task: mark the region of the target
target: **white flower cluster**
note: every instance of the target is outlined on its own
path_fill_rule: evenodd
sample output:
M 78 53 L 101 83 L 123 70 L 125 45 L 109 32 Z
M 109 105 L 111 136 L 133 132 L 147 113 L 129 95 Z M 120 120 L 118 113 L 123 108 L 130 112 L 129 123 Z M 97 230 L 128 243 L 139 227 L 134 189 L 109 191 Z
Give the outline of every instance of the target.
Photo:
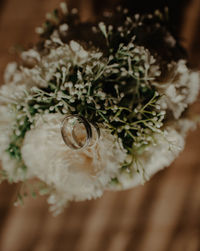
M 46 87 L 48 83 L 54 76 L 58 68 L 67 67 L 66 72 L 71 66 L 75 65 L 79 66 L 91 60 L 91 64 L 94 60 L 94 59 L 98 60 L 102 57 L 102 53 L 95 52 L 91 51 L 87 51 L 78 43 L 72 40 L 69 44 L 63 44 L 59 38 L 55 39 L 53 35 L 51 40 L 46 40 L 46 48 L 49 48 L 50 52 L 46 55 L 42 56 L 36 51 L 32 49 L 26 52 L 22 53 L 22 57 L 26 62 L 29 60 L 36 62 L 34 66 L 30 68 L 25 67 L 21 67 L 21 72 L 28 86 L 33 86 Z M 52 48 L 52 44 L 60 42 L 59 46 Z
M 15 63 L 9 64 L 5 73 L 5 85 L 0 88 L 0 157 L 3 169 L 7 174 L 10 181 L 15 182 L 30 179 L 36 179 L 46 184 L 50 192 L 48 201 L 53 211 L 57 213 L 61 212 L 68 202 L 73 200 L 80 201 L 100 197 L 106 189 L 126 189 L 143 183 L 159 170 L 169 165 L 178 155 L 184 146 L 186 132 L 196 124 L 189 120 L 181 117 L 186 108 L 196 100 L 200 89 L 200 73 L 189 70 L 184 60 L 169 63 L 166 73 L 162 73 L 157 61 L 145 47 L 134 44 L 134 37 L 126 45 L 121 43 L 116 51 L 111 53 L 107 59 L 99 49 L 87 50 L 80 44 L 72 39 L 68 44 L 61 42 L 58 30 L 62 33 L 68 31 L 68 24 L 61 24 L 44 43 L 45 53 L 39 53 L 35 48 L 21 53 L 23 64 L 20 66 Z M 92 118 L 100 118 L 100 138 L 94 146 L 85 148 L 75 151 L 66 146 L 61 134 L 61 127 L 65 116 L 80 110 L 84 112 L 89 108 L 85 113 L 94 113 Z M 107 29 L 104 23 L 100 23 L 99 27 L 108 44 L 113 29 L 110 25 Z M 176 43 L 168 34 L 166 38 L 173 48 Z M 117 27 L 121 37 L 128 31 L 122 27 Z M 66 6 L 62 5 L 63 12 L 68 12 Z M 129 26 L 132 21 L 128 19 L 125 24 Z M 139 102 L 130 97 L 138 98 Z M 126 137 L 126 143 L 121 139 Z M 102 86 L 105 80 L 106 86 Z M 136 15 L 135 19 L 140 20 Z
M 149 180 L 155 173 L 170 165 L 177 157 L 184 148 L 185 142 L 185 137 L 187 132 L 192 129 L 192 130 L 196 128 L 196 123 L 187 119 L 181 119 L 177 122 L 174 122 L 170 125 L 165 128 L 162 135 L 159 133 L 155 133 L 154 136 L 155 142 L 147 147 L 145 149 L 143 152 L 138 154 L 137 158 L 137 162 L 131 167 L 135 170 L 132 173 L 124 172 L 118 175 L 119 184 L 117 185 L 110 184 L 109 188 L 113 190 L 129 189 L 130 188 L 139 185 L 144 184 L 144 182 Z M 143 172 L 138 172 L 137 165 L 142 166 L 143 168 Z

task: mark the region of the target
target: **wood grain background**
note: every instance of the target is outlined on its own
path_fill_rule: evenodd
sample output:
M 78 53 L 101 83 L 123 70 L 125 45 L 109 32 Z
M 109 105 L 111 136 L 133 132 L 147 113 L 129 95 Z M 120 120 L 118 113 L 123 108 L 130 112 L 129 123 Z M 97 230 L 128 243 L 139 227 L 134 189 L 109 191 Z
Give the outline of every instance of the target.
M 27 199 L 24 207 L 16 207 L 12 205 L 15 199 L 17 189 L 17 185 L 10 185 L 6 183 L 0 184 L 0 251 L 200 251 L 200 245 L 200 128 L 189 134 L 185 150 L 175 162 L 168 168 L 154 176 L 147 184 L 127 191 L 117 192 L 108 192 L 100 199 L 93 201 L 74 203 L 61 215 L 55 218 L 49 213 L 45 198 Z M 59 4 L 60 0 L 0 0 L 0 79 L 3 84 L 3 70 L 8 62 L 15 59 L 13 45 L 18 48 L 21 44 L 26 47 L 37 40 L 34 30 L 44 19 L 45 13 L 51 10 Z M 181 21 L 182 26 L 181 35 L 184 39 L 184 45 L 188 49 L 191 61 L 194 66 L 199 67 L 200 63 L 200 0 L 190 0 L 187 5 Z M 92 11 L 89 0 L 73 1 L 74 6 L 79 4 L 82 9 L 83 19 L 87 19 Z M 200 112 L 200 106 L 198 102 L 193 109 Z

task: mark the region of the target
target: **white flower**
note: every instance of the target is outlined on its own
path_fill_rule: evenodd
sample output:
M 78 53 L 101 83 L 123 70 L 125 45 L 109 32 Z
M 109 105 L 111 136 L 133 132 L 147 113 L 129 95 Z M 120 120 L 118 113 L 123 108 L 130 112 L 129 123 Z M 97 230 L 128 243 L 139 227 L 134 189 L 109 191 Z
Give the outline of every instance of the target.
M 188 105 L 193 103 L 197 98 L 199 92 L 200 86 L 200 76 L 199 72 L 193 72 L 188 69 L 184 60 L 179 60 L 178 63 L 173 62 L 170 66 L 169 69 L 170 73 L 167 80 L 163 83 L 155 84 L 161 94 L 164 94 L 160 101 L 159 101 L 162 109 L 168 109 L 172 112 L 174 117 L 177 119 L 179 118 Z
M 0 91 L 0 104 L 7 104 L 17 103 L 19 100 L 24 98 L 25 92 L 27 90 L 27 86 L 24 84 L 12 82 L 11 83 L 1 86 Z
M 172 48 L 175 47 L 176 43 L 176 41 L 174 37 L 168 32 L 167 32 L 164 38 L 164 40 L 168 45 L 169 46 Z
M 39 53 L 35 50 L 34 49 L 30 49 L 30 50 L 22 52 L 21 54 L 21 58 L 25 61 L 28 61 L 30 58 L 36 60 L 36 62 L 39 62 L 41 58 Z
M 88 62 L 92 63 L 92 61 L 97 60 L 101 60 L 102 54 L 95 51 L 87 51 L 78 43 L 74 41 L 70 41 L 69 45 L 62 43 L 58 35 L 57 30 L 52 36 L 52 41 L 48 40 L 50 44 L 46 46 L 50 50 L 48 55 L 42 55 L 44 56 L 39 55 L 36 51 L 32 50 L 27 52 L 23 52 L 22 57 L 30 61 L 30 57 L 32 57 L 32 60 L 37 60 L 37 64 L 31 68 L 25 67 L 21 67 L 21 74 L 23 77 L 23 82 L 29 87 L 36 86 L 43 87 L 47 87 L 49 81 L 56 75 L 57 69 L 63 66 L 70 67 L 71 65 L 75 65 L 80 66 Z M 59 43 L 59 47 L 54 48 L 53 44 L 55 43 Z M 53 45 L 49 47 L 48 46 Z
M 123 172 L 117 176 L 120 185 L 116 186 L 110 186 L 110 189 L 118 190 L 119 189 L 126 189 L 142 184 L 147 180 L 148 180 L 156 173 L 164 168 L 169 166 L 175 159 L 184 148 L 185 140 L 186 133 L 191 129 L 195 129 L 195 122 L 185 119 L 181 119 L 178 123 L 176 122 L 172 123 L 171 125 L 166 128 L 163 135 L 159 134 L 158 133 L 154 134 L 155 143 L 148 146 L 142 154 L 137 156 L 137 160 L 139 165 L 145 171 L 142 173 L 138 173 L 136 170 L 137 167 L 133 165 L 134 172 L 130 174 Z
M 12 70 L 7 69 L 10 71 L 10 77 L 7 72 L 7 84 L 1 86 L 0 91 L 0 156 L 2 168 L 5 170 L 8 175 L 9 179 L 13 181 L 13 182 L 22 181 L 26 178 L 30 177 L 25 175 L 24 171 L 20 168 L 18 168 L 18 162 L 16 159 L 12 159 L 10 155 L 6 150 L 7 150 L 11 142 L 11 138 L 13 135 L 14 126 L 16 122 L 17 115 L 12 109 L 10 105 L 18 103 L 20 99 L 24 100 L 24 93 L 27 89 L 26 85 L 21 83 L 21 78 L 20 80 L 16 78 L 12 74 Z M 8 66 L 9 69 L 15 68 L 13 64 L 12 67 Z M 15 73 L 19 76 L 18 72 Z
M 17 71 L 17 64 L 16 62 L 12 62 L 8 64 L 5 70 L 4 75 L 4 79 L 5 83 L 9 83 L 15 75 Z
M 14 97 L 15 101 L 17 96 L 19 101 L 20 96 L 23 96 L 25 91 L 28 91 L 31 87 L 35 85 L 34 78 L 36 78 L 37 77 L 33 75 L 35 74 L 25 74 L 26 72 L 30 72 L 30 69 L 25 67 L 20 66 L 15 62 L 11 63 L 9 63 L 6 68 L 4 75 L 4 78 L 5 84 L 1 87 L 0 92 L 0 103 L 4 98 L 4 102 L 9 100 L 13 100 Z M 39 54 L 34 50 L 28 50 L 30 51 L 23 52 L 21 55 L 24 61 L 25 59 L 27 60 L 25 61 L 30 60 L 31 56 L 33 60 L 39 60 Z
M 1 105 L 0 108 L 0 157 L 1 161 L 2 169 L 5 170 L 8 175 L 10 180 L 17 182 L 18 181 L 24 180 L 24 174 L 22 170 L 21 169 L 17 169 L 17 161 L 13 159 L 11 159 L 10 155 L 6 151 L 8 148 L 10 143 L 10 139 L 13 132 L 13 126 L 15 122 L 15 118 L 14 114 L 10 112 L 8 106 L 5 106 Z
M 12 135 L 12 129 L 13 125 L 15 122 L 15 117 L 10 111 L 8 107 L 9 106 L 5 106 L 1 105 L 0 108 L 0 156 L 2 156 L 2 155 L 8 147 L 10 142 L 10 135 Z
M 61 124 L 64 116 L 59 114 L 48 114 L 39 119 L 34 129 L 28 132 L 25 137 L 24 143 L 22 147 L 22 155 L 25 163 L 28 168 L 28 175 L 34 177 L 38 178 L 53 188 L 55 192 L 51 196 L 49 200 L 50 203 L 56 203 L 56 210 L 62 205 L 62 207 L 70 200 L 82 200 L 94 198 L 101 196 L 106 186 L 110 181 L 113 176 L 114 178 L 125 159 L 126 153 L 121 147 L 121 146 L 110 133 L 104 129 L 100 130 L 102 136 L 99 141 L 94 147 L 84 149 L 77 151 L 72 150 L 66 146 L 61 136 Z
M 69 28 L 69 26 L 65 23 L 59 26 L 59 31 L 60 33 L 65 35 Z
M 68 12 L 68 8 L 66 2 L 61 2 L 60 5 L 61 10 L 63 14 L 67 14 Z
M 32 177 L 26 175 L 26 173 L 20 168 L 18 168 L 18 161 L 16 159 L 12 159 L 8 153 L 6 152 L 5 152 L 1 155 L 1 159 L 2 169 L 5 170 L 7 175 L 8 175 L 9 179 L 9 181 L 16 182 L 24 181 L 25 180 Z

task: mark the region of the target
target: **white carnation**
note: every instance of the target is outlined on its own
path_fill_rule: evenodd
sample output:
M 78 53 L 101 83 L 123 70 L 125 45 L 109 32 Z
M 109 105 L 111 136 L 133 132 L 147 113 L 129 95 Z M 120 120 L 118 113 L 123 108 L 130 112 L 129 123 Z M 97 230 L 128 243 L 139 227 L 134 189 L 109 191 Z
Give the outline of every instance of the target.
M 24 98 L 26 90 L 27 90 L 27 86 L 24 84 L 12 82 L 11 83 L 3 85 L 0 89 L 0 104 L 15 104 L 19 102 L 19 100 Z
M 13 126 L 15 122 L 15 118 L 14 114 L 10 112 L 9 108 L 6 106 L 1 105 L 0 108 L 0 156 L 2 168 L 3 169 L 8 173 L 9 179 L 13 181 L 17 181 L 24 180 L 24 174 L 22 170 L 17 168 L 17 162 L 15 159 L 11 159 L 10 155 L 6 151 L 8 148 L 10 143 L 10 139 L 13 132 Z
M 170 66 L 170 70 L 171 74 L 167 77 L 168 79 L 163 83 L 155 84 L 161 94 L 164 94 L 162 98 L 160 100 L 160 104 L 162 109 L 168 109 L 172 112 L 174 117 L 177 119 L 179 118 L 188 105 L 193 103 L 197 98 L 199 92 L 200 86 L 200 76 L 199 72 L 194 72 L 189 70 L 186 65 L 186 61 L 180 59 L 177 63 L 173 62 Z
M 56 204 L 54 209 L 59 210 L 59 208 L 64 206 L 69 200 L 82 200 L 94 198 L 101 196 L 106 186 L 110 181 L 112 177 L 115 177 L 126 157 L 126 152 L 121 148 L 121 144 L 107 131 L 104 129 L 101 130 L 101 137 L 96 145 L 91 148 L 82 149 L 78 151 L 74 151 L 67 147 L 63 141 L 60 129 L 64 116 L 59 114 L 48 114 L 39 119 L 34 129 L 28 132 L 25 137 L 24 143 L 22 147 L 22 155 L 25 163 L 28 168 L 28 175 L 32 177 L 36 177 L 43 181 L 54 189 L 55 192 L 50 196 L 49 201 L 50 204 Z
M 10 142 L 10 137 L 12 134 L 12 130 L 13 125 L 15 122 L 15 117 L 10 111 L 8 107 L 9 106 L 5 106 L 1 105 L 0 108 L 0 156 L 2 156 L 2 155 L 8 147 Z

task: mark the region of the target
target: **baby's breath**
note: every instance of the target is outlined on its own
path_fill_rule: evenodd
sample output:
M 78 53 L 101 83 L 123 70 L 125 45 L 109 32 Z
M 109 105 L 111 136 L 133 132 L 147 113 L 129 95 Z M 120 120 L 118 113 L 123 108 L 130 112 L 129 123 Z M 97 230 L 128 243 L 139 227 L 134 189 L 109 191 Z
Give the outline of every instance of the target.
M 13 133 L 9 147 L 7 150 L 12 158 L 17 159 L 21 165 L 21 167 L 25 169 L 22 159 L 20 149 L 27 130 L 33 129 L 38 117 L 48 113 L 77 114 L 102 127 L 109 129 L 111 134 L 115 135 L 116 138 L 121 140 L 123 146 L 132 157 L 131 162 L 126 164 L 121 168 L 131 171 L 129 168 L 132 164 L 137 153 L 153 142 L 153 133 L 160 133 L 166 113 L 160 109 L 159 102 L 160 96 L 152 83 L 157 78 L 160 76 L 160 69 L 155 58 L 148 49 L 135 43 L 136 36 L 133 34 L 128 42 L 122 41 L 114 45 L 116 37 L 125 37 L 130 34 L 135 27 L 142 25 L 142 17 L 136 14 L 133 19 L 127 17 L 125 23 L 118 27 L 100 22 L 97 27 L 90 28 L 97 33 L 102 33 L 106 42 L 106 46 L 107 54 L 101 52 L 98 48 L 90 50 L 85 50 L 81 44 L 72 40 L 67 44 L 63 44 L 57 31 L 52 32 L 51 38 L 45 46 L 50 50 L 48 55 L 43 57 L 37 56 L 38 63 L 31 69 L 22 67 L 21 69 L 24 75 L 30 78 L 33 82 L 38 83 L 29 90 L 24 92 L 24 96 L 19 99 L 11 106 L 16 115 L 16 123 L 13 129 Z M 47 15 L 48 25 L 44 25 L 43 30 L 47 30 L 51 29 L 51 25 L 59 22 L 59 12 L 55 11 Z M 59 26 L 60 32 L 67 32 L 70 26 L 65 23 Z M 69 12 L 64 5 L 61 5 L 62 12 Z M 34 54 L 33 50 L 25 55 L 29 57 Z

